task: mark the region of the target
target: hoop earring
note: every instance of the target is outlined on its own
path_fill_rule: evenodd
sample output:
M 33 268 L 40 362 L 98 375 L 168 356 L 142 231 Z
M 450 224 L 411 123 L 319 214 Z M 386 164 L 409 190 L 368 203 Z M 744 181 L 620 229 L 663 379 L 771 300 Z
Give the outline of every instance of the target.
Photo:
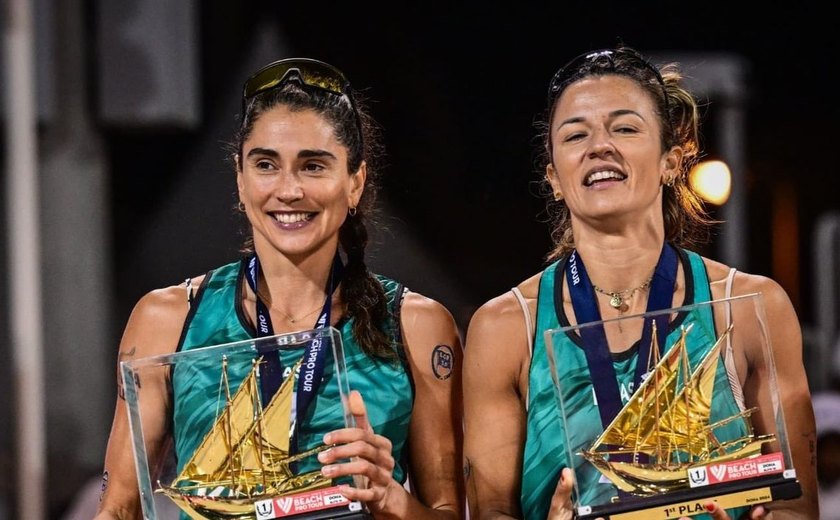
M 357 208 L 355 207 L 350 207 L 348 210 L 348 214 L 350 217 L 354 217 L 357 213 Z
M 244 203 L 240 200 L 236 206 L 237 210 L 245 214 L 246 210 Z
M 558 201 L 562 201 L 564 197 L 560 191 L 555 191 L 553 194 L 554 200 L 560 202 Z

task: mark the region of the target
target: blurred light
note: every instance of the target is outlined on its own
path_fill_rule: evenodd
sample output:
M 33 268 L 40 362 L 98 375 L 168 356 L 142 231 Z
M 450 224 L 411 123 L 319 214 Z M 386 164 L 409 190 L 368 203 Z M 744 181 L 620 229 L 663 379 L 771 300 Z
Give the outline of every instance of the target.
M 723 205 L 728 199 L 731 192 L 731 173 L 726 163 L 717 160 L 701 162 L 694 166 L 689 174 L 689 182 L 691 186 L 700 197 L 707 201 L 717 205 Z

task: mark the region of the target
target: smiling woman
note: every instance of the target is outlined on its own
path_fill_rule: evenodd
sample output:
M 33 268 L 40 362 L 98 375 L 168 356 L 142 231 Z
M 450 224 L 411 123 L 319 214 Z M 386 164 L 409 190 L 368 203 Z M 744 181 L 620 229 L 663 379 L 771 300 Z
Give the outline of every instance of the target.
M 630 47 L 587 52 L 558 70 L 551 82 L 542 134 L 545 186 L 554 220 L 553 245 L 547 268 L 480 307 L 469 324 L 465 352 L 465 451 L 470 510 L 481 518 L 572 519 L 572 479 L 579 477 L 575 494 L 587 503 L 594 498 L 619 499 L 618 489 L 597 471 L 577 472 L 584 464 L 568 455 L 579 448 L 566 438 L 586 439 L 581 430 L 590 427 L 604 431 L 640 385 L 653 347 L 642 339 L 642 325 L 600 327 L 597 338 L 567 331 L 551 344 L 557 371 L 550 371 L 546 331 L 741 295 L 762 293 L 795 468 L 802 485 L 802 498 L 769 504 L 777 517 L 815 518 L 818 514 L 813 460 L 814 420 L 803 363 L 798 319 L 787 296 L 774 280 L 737 271 L 687 249 L 701 242 L 710 222 L 688 181 L 688 172 L 698 155 L 697 103 L 680 84 L 681 76 L 675 63 L 658 69 Z M 739 335 L 721 356 L 729 383 L 716 407 L 753 407 L 769 389 L 771 379 L 758 359 L 759 338 Z M 751 518 L 766 518 L 765 506 L 725 510 L 708 501 L 702 505 L 718 520 L 746 514 Z M 725 330 L 723 315 L 705 308 L 703 317 L 712 329 Z M 573 387 L 559 412 L 553 378 Z M 680 334 L 671 320 L 665 338 L 659 345 L 673 345 Z M 756 422 L 770 424 L 765 407 Z M 622 445 L 610 451 L 620 461 Z
M 376 151 L 379 146 L 373 123 L 343 74 L 327 63 L 298 57 L 271 63 L 244 82 L 242 121 L 233 146 L 240 211 L 246 216 L 249 234 L 241 258 L 178 285 L 151 291 L 138 302 L 128 322 L 119 350 L 122 361 L 297 331 L 334 326 L 341 334 L 351 392 L 349 403 L 356 427 L 344 428 L 344 417 L 336 413 L 322 380 L 302 388 L 317 388 L 308 405 L 294 411 L 294 422 L 316 424 L 321 428 L 301 438 L 296 450 L 302 454 L 324 443 L 334 446 L 318 455 L 323 476 L 329 479 L 359 475 L 368 485 L 358 488 L 342 486 L 341 491 L 348 499 L 363 502 L 374 516 L 413 519 L 461 518 L 464 513 L 464 494 L 460 476 L 461 438 L 460 380 L 462 349 L 456 326 L 448 310 L 435 301 L 407 289 L 399 282 L 368 271 L 364 259 L 368 235 L 366 224 L 373 212 Z M 167 442 L 174 441 L 179 472 L 196 452 L 206 431 L 199 426 L 213 422 L 216 407 L 175 379 L 170 386 L 160 382 L 162 399 L 155 411 L 158 427 L 144 434 L 154 456 Z M 124 397 L 119 395 L 105 462 L 106 480 L 98 518 L 138 518 L 140 505 Z M 280 387 L 278 361 L 270 357 L 258 367 L 261 402 L 268 403 Z M 319 366 L 332 361 L 315 356 L 310 361 Z M 405 484 L 410 479 L 410 488 L 423 491 L 415 496 Z
M 368 166 L 362 162 L 353 173 L 348 172 L 347 151 L 337 140 L 331 126 L 324 118 L 312 111 L 294 112 L 283 104 L 263 113 L 254 125 L 248 139 L 242 145 L 241 153 L 237 155 L 237 181 L 239 196 L 252 228 L 255 246 L 266 241 L 265 247 L 273 247 L 288 257 L 315 254 L 318 249 L 335 251 L 338 244 L 338 231 L 351 209 L 357 209 L 363 192 Z M 289 308 L 294 302 L 282 302 Z

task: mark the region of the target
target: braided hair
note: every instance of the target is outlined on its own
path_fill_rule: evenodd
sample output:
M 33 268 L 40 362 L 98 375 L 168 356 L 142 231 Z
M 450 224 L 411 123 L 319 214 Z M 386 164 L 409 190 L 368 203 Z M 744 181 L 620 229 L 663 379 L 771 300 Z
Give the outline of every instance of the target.
M 386 298 L 382 285 L 365 265 L 365 250 L 368 243 L 367 223 L 374 221 L 375 211 L 377 163 L 382 153 L 379 127 L 367 112 L 365 101 L 358 93 L 353 93 L 355 109 L 346 95 L 339 95 L 320 89 L 310 88 L 298 81 L 291 80 L 276 88 L 261 92 L 248 100 L 232 147 L 240 169 L 242 166 L 242 151 L 244 143 L 250 135 L 257 120 L 266 112 L 281 104 L 292 111 L 313 110 L 327 120 L 333 127 L 337 141 L 347 148 L 347 167 L 349 172 L 356 172 L 365 161 L 367 170 L 365 189 L 355 211 L 349 214 L 339 230 L 339 244 L 347 259 L 340 288 L 341 299 L 346 305 L 348 315 L 353 318 L 353 335 L 365 353 L 370 356 L 390 360 L 397 359 L 389 335 L 383 328 L 388 316 Z M 253 238 L 249 231 L 242 252 L 253 252 Z

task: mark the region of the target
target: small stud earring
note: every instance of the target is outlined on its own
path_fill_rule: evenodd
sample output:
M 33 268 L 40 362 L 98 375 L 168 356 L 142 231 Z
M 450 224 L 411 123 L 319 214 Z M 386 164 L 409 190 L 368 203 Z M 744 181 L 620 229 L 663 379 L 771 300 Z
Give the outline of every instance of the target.
M 559 191 L 554 191 L 553 195 L 555 201 L 560 201 L 564 198 L 561 192 Z

